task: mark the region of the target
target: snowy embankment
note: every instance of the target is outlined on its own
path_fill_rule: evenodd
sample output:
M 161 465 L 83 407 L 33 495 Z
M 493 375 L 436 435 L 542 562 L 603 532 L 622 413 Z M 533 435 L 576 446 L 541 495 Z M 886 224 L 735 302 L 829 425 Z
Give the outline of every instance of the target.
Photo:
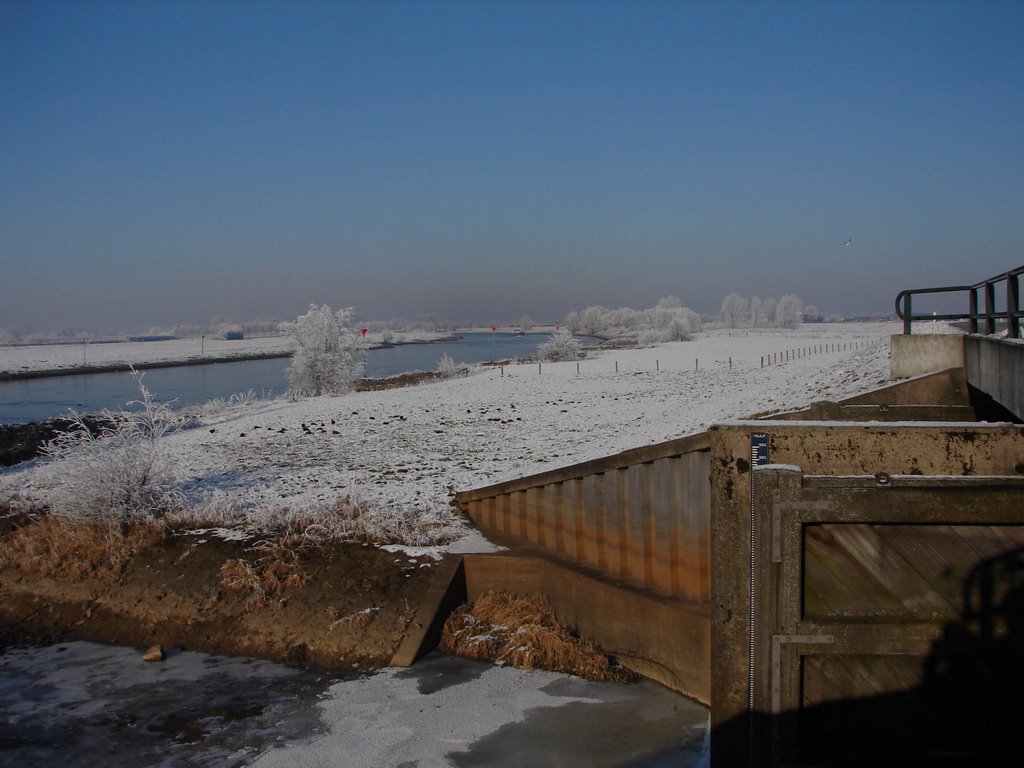
M 276 356 L 286 357 L 294 352 L 295 340 L 288 336 L 269 337 L 228 340 L 214 337 L 141 342 L 88 343 L 11 346 L 0 346 L 0 375 L 23 375 L 42 372 L 118 367 L 193 363 Z M 439 332 L 418 331 L 388 333 L 389 343 L 423 343 L 447 338 L 449 334 Z M 384 333 L 372 332 L 366 335 L 366 343 L 372 347 L 385 344 Z
M 469 489 L 698 432 L 718 420 L 796 409 L 819 399 L 837 400 L 883 385 L 889 380 L 889 335 L 900 331 L 896 323 L 807 325 L 793 331 L 711 331 L 692 341 L 663 344 L 653 348 L 592 353 L 580 362 L 511 365 L 504 368 L 479 367 L 469 376 L 398 389 L 248 405 L 200 419 L 197 426 L 165 436 L 163 446 L 184 492 L 193 504 L 272 511 L 330 506 L 351 493 L 363 502 L 401 513 L 411 509 L 443 515 L 455 490 Z M 60 465 L 35 462 L 6 470 L 0 477 L 0 495 L 44 503 L 50 488 L 62 479 Z M 788 353 L 790 360 L 762 367 L 762 358 Z

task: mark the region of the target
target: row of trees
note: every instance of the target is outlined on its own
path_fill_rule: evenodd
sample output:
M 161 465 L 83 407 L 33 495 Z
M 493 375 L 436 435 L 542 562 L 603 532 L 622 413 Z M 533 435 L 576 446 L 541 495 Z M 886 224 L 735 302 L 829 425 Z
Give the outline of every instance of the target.
M 777 301 L 773 298 L 761 299 L 755 296 L 749 300 L 734 292 L 727 295 L 723 300 L 720 313 L 721 322 L 727 328 L 750 327 L 770 327 L 795 328 L 802 322 L 804 309 L 801 299 L 795 294 L 787 294 Z
M 565 317 L 564 324 L 572 333 L 610 335 L 637 334 L 638 343 L 645 344 L 669 341 L 688 340 L 703 327 L 700 316 L 689 308 L 683 307 L 679 298 L 675 296 L 666 296 L 659 300 L 655 306 L 641 310 L 626 308 L 611 309 L 601 306 L 591 306 L 581 311 L 572 311 Z

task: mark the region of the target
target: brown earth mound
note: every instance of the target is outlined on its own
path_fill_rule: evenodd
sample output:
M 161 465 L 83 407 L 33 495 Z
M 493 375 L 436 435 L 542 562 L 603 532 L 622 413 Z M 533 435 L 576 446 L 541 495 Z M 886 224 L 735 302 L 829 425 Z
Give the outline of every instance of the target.
M 209 532 L 164 533 L 155 538 L 126 533 L 128 543 L 119 545 L 118 558 L 109 569 L 105 563 L 88 573 L 40 565 L 41 554 L 17 539 L 31 522 L 7 517 L 0 529 L 0 643 L 81 639 L 146 648 L 155 644 L 199 651 L 316 664 L 326 667 L 377 667 L 387 665 L 401 640 L 420 598 L 429 583 L 434 560 L 390 553 L 369 545 L 343 544 L 283 551 L 253 548 L 253 541 L 224 540 Z M 71 563 L 90 558 L 84 534 L 66 556 Z

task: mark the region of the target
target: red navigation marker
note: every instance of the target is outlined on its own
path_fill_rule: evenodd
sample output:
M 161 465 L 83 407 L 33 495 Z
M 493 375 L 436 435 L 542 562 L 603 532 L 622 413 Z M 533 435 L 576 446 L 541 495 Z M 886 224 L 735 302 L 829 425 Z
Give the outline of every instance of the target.
M 360 331 L 362 336 L 365 337 L 367 330 L 366 328 L 361 328 Z
M 491 326 L 491 329 L 492 333 L 496 332 L 496 326 Z

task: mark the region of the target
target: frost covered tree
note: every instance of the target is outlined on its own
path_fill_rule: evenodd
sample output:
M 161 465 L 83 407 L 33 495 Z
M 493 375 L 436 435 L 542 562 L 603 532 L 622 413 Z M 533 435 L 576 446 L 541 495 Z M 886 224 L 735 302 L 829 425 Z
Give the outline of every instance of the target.
M 721 312 L 721 318 L 726 327 L 731 328 L 736 328 L 744 318 L 747 312 L 747 301 L 734 292 L 726 296 L 722 303 Z
M 579 343 L 568 330 L 564 329 L 548 337 L 550 339 L 539 346 L 538 353 L 542 359 L 550 361 L 559 361 L 576 360 L 579 350 Z
M 779 301 L 776 310 L 776 321 L 778 326 L 786 328 L 795 328 L 800 324 L 802 317 L 802 303 L 799 297 L 794 294 L 786 294 Z
M 688 308 L 664 306 L 659 301 L 659 306 L 645 310 L 645 327 L 638 335 L 638 342 L 642 345 L 673 341 L 686 341 L 691 340 L 694 333 L 700 332 L 702 324 L 699 315 Z
M 759 297 L 755 296 L 750 299 L 750 314 L 751 324 L 754 328 L 764 324 L 761 319 L 762 305 L 761 299 Z
M 584 309 L 580 314 L 580 320 L 585 330 L 589 333 L 599 333 L 605 330 L 608 324 L 607 319 L 610 312 L 608 308 L 601 306 L 591 306 Z
M 518 328 L 524 332 L 528 332 L 533 329 L 535 324 L 532 318 L 528 315 L 523 315 L 520 319 Z
M 327 305 L 310 304 L 308 312 L 294 321 L 280 324 L 281 331 L 295 340 L 297 348 L 286 374 L 293 391 L 296 395 L 311 396 L 326 394 L 339 394 L 349 391 L 362 375 L 365 364 L 363 358 L 366 346 L 361 335 L 351 324 L 353 308 L 342 309 L 335 312 Z

